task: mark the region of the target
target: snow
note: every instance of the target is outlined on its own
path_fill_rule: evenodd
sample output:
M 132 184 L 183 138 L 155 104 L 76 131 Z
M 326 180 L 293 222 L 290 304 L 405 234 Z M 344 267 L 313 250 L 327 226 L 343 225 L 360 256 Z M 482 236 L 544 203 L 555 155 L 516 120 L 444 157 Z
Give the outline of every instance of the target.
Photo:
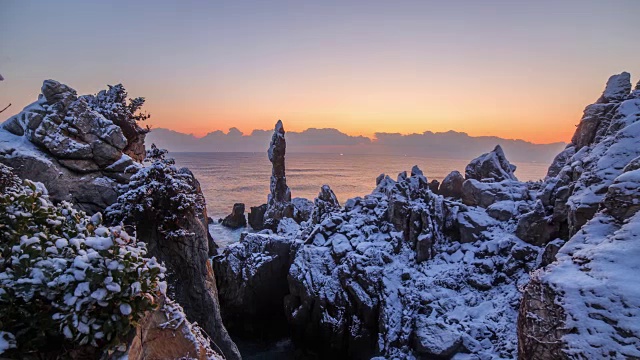
M 558 261 L 550 266 L 542 276 L 542 280 L 549 284 L 560 294 L 557 300 L 562 306 L 566 314 L 566 326 L 573 330 L 563 338 L 568 344 L 567 353 L 574 357 L 622 359 L 640 357 L 640 277 L 640 261 L 640 213 L 636 213 L 629 221 L 620 226 L 605 214 L 600 214 L 593 219 L 560 250 L 557 256 Z

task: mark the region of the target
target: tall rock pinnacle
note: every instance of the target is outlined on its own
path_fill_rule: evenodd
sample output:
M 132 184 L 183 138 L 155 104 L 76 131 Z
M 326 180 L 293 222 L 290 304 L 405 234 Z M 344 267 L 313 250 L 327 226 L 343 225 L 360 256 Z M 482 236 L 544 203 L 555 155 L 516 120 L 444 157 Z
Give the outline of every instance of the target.
M 270 188 L 269 205 L 273 202 L 291 202 L 291 193 L 286 183 L 285 168 L 285 158 L 286 148 L 285 131 L 281 120 L 277 121 L 268 151 L 268 157 L 272 164 L 272 174 L 270 182 Z
M 272 175 L 270 181 L 270 193 L 268 197 L 267 209 L 264 216 L 264 228 L 276 229 L 281 219 L 285 217 L 293 218 L 293 205 L 291 202 L 291 193 L 289 188 L 286 183 L 285 168 L 285 157 L 286 147 L 285 132 L 281 119 L 276 124 L 268 152 L 268 157 L 272 164 Z

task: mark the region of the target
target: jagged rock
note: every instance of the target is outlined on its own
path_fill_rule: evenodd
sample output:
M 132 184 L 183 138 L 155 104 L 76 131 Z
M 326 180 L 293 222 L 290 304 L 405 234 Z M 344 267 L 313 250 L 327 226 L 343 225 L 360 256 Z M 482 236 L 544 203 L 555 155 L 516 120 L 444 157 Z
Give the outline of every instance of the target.
M 121 127 L 113 122 L 117 117 L 119 124 L 127 124 L 144 132 L 136 123 L 137 117 L 126 102 L 126 93 L 122 87 L 117 88 L 124 92 L 125 98 L 115 99 L 116 92 L 111 89 L 95 96 L 89 95 L 78 97 L 75 90 L 54 80 L 45 80 L 41 89 L 42 93 L 38 100 L 24 108 L 22 112 L 12 117 L 2 124 L 0 132 L 0 161 L 16 169 L 16 173 L 21 177 L 45 183 L 53 201 L 68 200 L 90 214 L 104 209 L 116 200 L 118 183 L 126 183 L 140 165 L 124 154 L 128 141 L 123 132 Z M 142 105 L 141 101 L 136 109 Z
M 318 197 L 314 201 L 314 207 L 312 215 L 312 219 L 314 223 L 318 223 L 322 222 L 324 215 L 328 214 L 333 211 L 340 209 L 340 205 L 335 195 L 331 189 L 328 185 L 323 185 L 320 191 Z
M 479 206 L 486 208 L 495 203 L 501 201 L 521 201 L 529 198 L 529 193 L 527 185 L 518 181 L 506 180 L 499 182 L 484 183 L 473 179 L 464 181 L 462 188 L 462 201 L 465 205 L 474 206 Z
M 460 237 L 460 242 L 465 243 L 472 243 L 482 238 L 482 232 L 486 231 L 494 222 L 491 218 L 487 216 L 482 211 L 467 211 L 463 212 L 459 212 L 458 215 L 457 222 L 459 227 Z
M 519 348 L 522 359 L 571 359 L 576 354 L 588 359 L 603 358 L 614 358 L 627 359 L 640 357 L 640 335 L 637 325 L 640 314 L 640 298 L 637 294 L 640 287 L 640 279 L 636 276 L 638 268 L 637 256 L 640 252 L 640 239 L 637 230 L 640 219 L 638 212 L 622 224 L 605 212 L 601 212 L 592 219 L 558 251 L 555 262 L 534 273 L 523 295 L 518 322 Z
M 519 354 L 521 359 L 569 359 L 577 356 L 585 358 L 640 358 L 640 338 L 636 324 L 640 315 L 637 290 L 640 286 L 637 276 L 627 276 L 637 272 L 636 254 L 640 253 L 637 229 L 640 219 L 637 211 L 638 187 L 637 177 L 640 140 L 640 103 L 634 93 L 630 94 L 629 74 L 624 73 L 611 77 L 603 95 L 596 104 L 589 105 L 567 150 L 574 151 L 553 164 L 554 169 L 560 169 L 557 175 L 546 178 L 541 199 L 552 219 L 566 221 L 571 237 L 566 243 L 561 239 L 554 240 L 547 245 L 540 261 L 542 268 L 534 273 L 523 294 L 518 321 Z
M 619 94 L 630 89 L 630 85 L 620 85 L 628 80 L 628 75 L 624 73 L 611 78 L 600 102 L 587 106 L 572 140 L 562 156 L 558 157 L 550 169 L 550 174 L 556 173 L 556 169 L 561 169 L 557 175 L 546 180 L 547 185 L 559 184 L 551 189 L 548 198 L 567 199 L 556 201 L 554 209 L 550 210 L 555 221 L 562 221 L 561 227 L 566 228 L 564 239 L 574 234 L 590 219 L 595 215 L 611 184 L 623 172 L 626 165 L 640 155 L 640 123 L 636 122 L 640 114 L 640 100 L 628 93 L 624 96 Z
M 439 192 L 440 182 L 434 179 L 429 183 L 429 190 L 435 194 L 439 194 Z
M 234 229 L 244 227 L 248 224 L 244 214 L 245 210 L 245 205 L 242 203 L 234 203 L 232 211 L 230 215 L 226 216 L 222 222 L 222 225 Z
M 615 218 L 620 222 L 630 217 L 640 209 L 640 194 L 637 190 L 640 186 L 640 157 L 633 159 L 623 170 L 623 173 L 614 180 L 612 185 L 608 187 L 607 193 L 602 203 L 602 208 L 606 209 L 607 213 Z
M 41 182 L 46 186 L 51 200 L 55 202 L 68 201 L 72 203 L 80 209 L 90 214 L 102 211 L 117 200 L 118 195 L 117 188 L 118 184 L 111 179 L 103 176 L 100 172 L 81 174 L 69 170 L 48 154 L 39 151 L 36 147 L 20 138 L 0 129 L 0 162 L 13 168 L 15 174 L 24 179 Z
M 499 182 L 505 180 L 518 180 L 513 173 L 516 169 L 515 165 L 509 163 L 500 145 L 496 145 L 493 151 L 484 154 L 473 160 L 466 166 L 465 173 L 465 179 L 474 179 L 480 181 L 488 181 Z
M 118 202 L 108 209 L 107 217 L 112 222 L 122 222 L 134 226 L 138 237 L 147 243 L 148 254 L 163 262 L 167 269 L 168 295 L 182 306 L 188 319 L 202 327 L 220 349 L 226 359 L 240 359 L 240 353 L 226 331 L 221 318 L 215 276 L 209 260 L 209 247 L 210 239 L 205 201 L 199 182 L 188 168 L 175 169 L 172 160 L 164 159 L 162 151 L 153 146 L 150 155 L 153 165 L 140 170 L 128 185 L 124 187 Z M 146 191 L 140 192 L 141 187 Z
M 612 75 L 608 80 L 604 91 L 602 95 L 597 102 L 601 103 L 620 102 L 628 98 L 632 88 L 630 76 L 629 72 L 623 72 L 616 75 Z
M 236 334 L 261 338 L 276 338 L 286 332 L 287 328 L 286 319 L 284 313 L 284 298 L 289 292 L 287 280 L 287 275 L 292 259 L 294 243 L 287 239 L 276 235 L 250 234 L 243 234 L 239 242 L 233 244 L 224 249 L 223 253 L 213 258 L 213 265 L 216 275 L 222 316 L 229 331 Z
M 250 211 L 248 215 L 248 221 L 250 226 L 255 230 L 262 230 L 264 227 L 264 216 L 267 209 L 267 204 L 263 204 L 255 207 L 250 207 Z
M 294 207 L 291 201 L 291 193 L 289 188 L 286 183 L 285 168 L 285 158 L 286 148 L 285 131 L 281 120 L 277 121 L 268 151 L 268 157 L 272 165 L 272 175 L 270 181 L 270 192 L 264 217 L 264 228 L 269 228 L 276 231 L 279 221 L 283 218 L 293 218 L 294 212 Z
M 561 247 L 564 245 L 565 241 L 561 239 L 555 239 L 547 244 L 545 247 L 541 257 L 539 267 L 544 267 L 550 264 L 555 261 L 556 256 Z
M 462 186 L 465 179 L 459 171 L 451 171 L 444 179 L 439 189 L 439 193 L 443 196 L 447 197 L 460 198 L 462 195 Z
M 567 145 L 567 147 L 555 157 L 547 172 L 546 179 L 555 177 L 560 174 L 561 170 L 567 163 L 570 158 L 575 155 L 575 147 L 571 145 Z
M 307 221 L 311 218 L 314 207 L 314 203 L 308 199 L 296 197 L 292 199 L 293 209 L 293 219 L 298 223 L 302 223 L 303 221 Z
M 556 238 L 560 229 L 560 225 L 548 216 L 541 201 L 538 201 L 535 206 L 533 211 L 525 214 L 519 219 L 516 231 L 516 236 L 528 243 L 538 246 L 544 246 L 551 240 Z
M 131 360 L 190 359 L 204 360 L 223 359 L 222 355 L 211 348 L 210 340 L 197 325 L 189 322 L 186 318 L 180 306 L 163 298 L 159 299 L 158 309 L 147 313 L 138 323 L 130 339 L 126 344 L 127 350 L 123 353 L 117 352 L 107 357 L 114 360 L 124 358 Z

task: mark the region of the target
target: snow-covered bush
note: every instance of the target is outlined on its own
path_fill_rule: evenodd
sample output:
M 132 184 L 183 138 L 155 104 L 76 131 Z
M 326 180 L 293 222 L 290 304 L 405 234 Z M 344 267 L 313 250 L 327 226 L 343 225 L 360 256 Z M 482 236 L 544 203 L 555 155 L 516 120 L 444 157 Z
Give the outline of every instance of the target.
M 133 175 L 129 183 L 122 188 L 122 193 L 115 204 L 109 207 L 106 211 L 109 222 L 116 224 L 121 222 L 127 224 L 138 223 L 142 221 L 151 221 L 157 225 L 157 229 L 165 238 L 174 239 L 192 235 L 182 226 L 181 222 L 185 214 L 203 210 L 205 205 L 204 198 L 199 189 L 199 185 L 187 168 L 177 169 L 174 160 L 165 157 L 167 151 L 152 144 L 151 149 L 147 151 L 145 162 L 149 164 Z
M 138 121 L 144 121 L 151 116 L 147 113 L 139 111 L 144 104 L 146 98 L 142 97 L 127 100 L 128 94 L 122 84 L 112 86 L 108 85 L 109 89 L 100 91 L 97 95 L 86 95 L 82 96 L 87 102 L 92 109 L 97 111 L 106 118 L 118 125 L 122 127 L 123 123 L 128 123 L 135 127 Z
M 146 247 L 119 227 L 103 227 L 100 213 L 90 217 L 72 208 L 68 202 L 55 206 L 47 199 L 45 187 L 26 180 L 23 185 L 15 185 L 15 177 L 0 164 L 0 184 L 9 182 L 0 195 L 0 331 L 4 342 L 21 354 L 31 351 L 52 351 L 63 348 L 68 349 L 87 344 L 99 347 L 117 344 L 126 335 L 145 312 L 155 307 L 154 294 L 165 291 L 164 268 L 153 258 L 146 258 Z

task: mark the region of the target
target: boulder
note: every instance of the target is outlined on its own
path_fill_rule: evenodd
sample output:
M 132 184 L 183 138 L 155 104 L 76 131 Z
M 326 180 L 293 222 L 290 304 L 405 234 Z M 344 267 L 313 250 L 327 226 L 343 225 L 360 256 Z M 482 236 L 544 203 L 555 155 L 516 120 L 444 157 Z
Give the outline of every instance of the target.
M 313 212 L 311 217 L 314 223 L 320 223 L 324 219 L 325 215 L 340 209 L 340 205 L 338 201 L 336 196 L 328 185 L 323 185 L 320 191 L 318 197 L 314 201 L 314 205 Z
M 509 163 L 500 145 L 496 145 L 493 151 L 484 154 L 473 160 L 466 166 L 465 173 L 465 179 L 474 179 L 480 181 L 486 181 L 499 182 L 505 180 L 518 180 L 513 173 L 516 169 L 515 165 Z
M 250 211 L 248 215 L 248 220 L 249 224 L 253 229 L 258 231 L 264 229 L 264 216 L 267 208 L 267 204 L 263 204 L 259 206 L 250 207 Z
M 242 203 L 235 203 L 232 210 L 231 214 L 225 217 L 222 222 L 222 225 L 228 227 L 232 229 L 236 229 L 247 226 L 247 221 L 244 214 L 245 209 L 245 205 Z
M 506 180 L 499 182 L 494 182 L 486 183 L 478 181 L 474 179 L 464 181 L 462 188 L 462 201 L 465 205 L 474 206 L 478 206 L 486 208 L 495 203 L 501 201 L 520 201 L 529 199 L 529 193 L 527 185 L 518 181 Z
M 299 224 L 310 219 L 311 219 L 312 214 L 314 207 L 314 203 L 306 198 L 297 197 L 292 199 L 293 209 L 293 219 Z
M 463 343 L 461 334 L 452 327 L 440 322 L 438 322 L 423 315 L 419 315 L 416 319 L 415 329 L 413 335 L 413 347 L 417 353 L 424 356 L 442 358 L 449 358 L 458 352 L 461 348 Z
M 560 229 L 560 223 L 554 222 L 551 216 L 547 216 L 542 202 L 538 200 L 533 211 L 527 213 L 520 217 L 516 230 L 516 236 L 530 244 L 538 246 L 544 246 L 551 240 L 556 238 Z
M 439 189 L 439 194 L 446 197 L 460 198 L 462 195 L 462 186 L 465 179 L 460 172 L 456 171 L 451 171 L 444 179 Z

